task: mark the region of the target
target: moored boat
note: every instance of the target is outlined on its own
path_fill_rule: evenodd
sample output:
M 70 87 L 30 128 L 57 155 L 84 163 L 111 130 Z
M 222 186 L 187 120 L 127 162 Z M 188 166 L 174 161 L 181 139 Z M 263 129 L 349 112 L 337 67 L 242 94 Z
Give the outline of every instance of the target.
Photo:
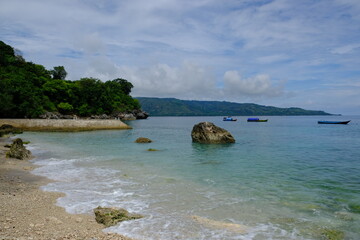
M 347 121 L 318 121 L 318 124 L 348 124 L 351 120 Z
M 223 121 L 237 121 L 237 119 L 229 116 L 227 117 L 225 117 L 224 116 Z
M 266 122 L 269 120 L 267 119 L 252 118 L 248 118 L 247 121 L 250 122 Z

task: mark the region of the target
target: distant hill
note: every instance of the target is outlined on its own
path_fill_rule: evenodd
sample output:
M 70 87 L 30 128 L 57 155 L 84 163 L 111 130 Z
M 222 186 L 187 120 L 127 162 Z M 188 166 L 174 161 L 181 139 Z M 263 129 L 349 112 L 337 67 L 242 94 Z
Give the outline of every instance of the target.
M 143 110 L 147 112 L 152 116 L 229 116 L 265 116 L 286 115 L 290 116 L 305 115 L 332 115 L 323 111 L 306 110 L 294 107 L 288 108 L 281 108 L 269 106 L 265 106 L 251 103 L 239 103 L 220 101 L 205 101 L 185 100 L 181 100 L 173 98 L 158 98 L 138 97 L 138 98 Z

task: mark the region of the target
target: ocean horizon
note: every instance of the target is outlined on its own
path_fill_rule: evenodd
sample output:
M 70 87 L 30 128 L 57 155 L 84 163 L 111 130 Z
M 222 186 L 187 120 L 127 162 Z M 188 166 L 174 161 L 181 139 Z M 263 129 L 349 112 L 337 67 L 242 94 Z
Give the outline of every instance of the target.
M 126 121 L 133 129 L 78 132 L 26 132 L 20 137 L 31 142 L 28 147 L 36 158 L 31 161 L 38 166 L 32 173 L 56 180 L 41 188 L 46 191 L 64 192 L 65 196 L 58 199 L 57 205 L 64 207 L 67 212 L 91 214 L 96 206 L 111 207 L 120 207 L 145 216 L 141 219 L 123 222 L 103 231 L 114 232 L 136 239 L 157 240 L 173 239 L 186 240 L 209 239 L 213 240 L 228 239 L 258 240 L 267 239 L 321 239 L 334 233 L 346 239 L 360 239 L 360 148 L 360 116 L 261 116 L 269 122 L 247 122 L 245 116 L 235 116 L 237 122 L 226 122 L 220 117 L 151 117 L 146 120 Z M 192 143 L 191 132 L 193 125 L 206 120 L 229 131 L 237 141 L 233 144 L 204 144 Z M 317 124 L 317 120 L 352 120 L 348 125 L 327 125 Z M 147 144 L 140 144 L 133 142 L 139 137 L 148 137 L 154 142 Z M 158 151 L 147 151 L 151 148 Z

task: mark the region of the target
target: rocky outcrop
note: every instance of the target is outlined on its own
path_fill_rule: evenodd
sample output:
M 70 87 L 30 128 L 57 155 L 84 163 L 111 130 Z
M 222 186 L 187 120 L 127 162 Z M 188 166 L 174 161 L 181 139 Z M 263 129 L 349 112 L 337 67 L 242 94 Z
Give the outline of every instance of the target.
M 147 112 L 140 110 L 136 110 L 132 111 L 132 112 L 136 118 L 137 119 L 146 119 L 150 116 L 149 115 Z
M 76 119 L 79 118 L 75 115 L 64 115 L 58 112 L 46 112 L 38 117 L 41 119 Z
M 99 223 L 103 224 L 107 227 L 115 225 L 120 222 L 130 220 L 138 219 L 143 217 L 142 215 L 138 214 L 129 213 L 128 211 L 122 208 L 112 208 L 100 207 L 100 206 L 94 209 L 95 217 L 96 221 Z
M 10 158 L 14 158 L 22 160 L 30 157 L 31 156 L 31 152 L 24 147 L 22 139 L 18 138 L 14 140 L 10 147 L 10 149 L 6 154 L 6 156 Z
M 149 115 L 147 112 L 140 110 L 134 110 L 130 112 L 127 112 L 119 113 L 115 116 L 121 119 L 119 120 L 130 120 L 143 119 L 147 119 Z
M 147 119 L 149 115 L 149 114 L 144 111 L 140 110 L 132 110 L 134 111 L 123 112 L 119 112 L 109 115 L 105 114 L 97 115 L 92 115 L 89 117 L 85 117 L 85 119 L 113 119 L 128 120 Z M 64 115 L 58 112 L 47 112 L 39 116 L 40 119 L 78 119 L 81 118 L 75 115 Z
M 143 137 L 140 137 L 136 139 L 135 142 L 138 143 L 150 143 L 153 141 L 151 139 Z
M 231 134 L 226 130 L 217 126 L 210 122 L 201 122 L 201 123 L 194 125 L 193 129 L 191 133 L 192 140 L 193 142 L 202 143 L 208 143 L 212 144 L 213 143 L 217 144 L 228 143 L 235 143 L 235 140 Z
M 1 137 L 8 134 L 17 134 L 21 133 L 21 131 L 9 124 L 3 124 L 2 126 L 1 124 L 0 131 L 0 137 Z

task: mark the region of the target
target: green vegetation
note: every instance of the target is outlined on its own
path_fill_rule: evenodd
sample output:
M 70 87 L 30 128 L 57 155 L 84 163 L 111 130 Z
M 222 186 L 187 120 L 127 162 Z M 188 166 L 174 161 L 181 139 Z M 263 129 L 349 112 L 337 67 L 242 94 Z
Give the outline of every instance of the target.
M 265 106 L 249 103 L 238 103 L 214 101 L 193 101 L 181 100 L 173 98 L 151 98 L 139 97 L 138 100 L 139 100 L 143 110 L 154 116 L 229 116 L 227 115 L 236 116 L 263 116 L 286 115 L 331 115 L 323 111 L 318 111 L 306 110 L 299 108 L 280 108 L 269 106 Z
M 0 41 L 0 118 L 36 118 L 45 112 L 59 112 L 63 114 L 74 114 L 79 116 L 86 117 L 91 115 L 112 114 L 140 109 L 140 105 L 138 101 L 130 96 L 133 85 L 125 79 L 119 78 L 110 81 L 104 82 L 94 78 L 85 78 L 75 81 L 65 80 L 67 73 L 63 66 L 58 66 L 51 70 L 46 70 L 44 66 L 25 61 L 22 56 L 18 55 L 12 47 Z

